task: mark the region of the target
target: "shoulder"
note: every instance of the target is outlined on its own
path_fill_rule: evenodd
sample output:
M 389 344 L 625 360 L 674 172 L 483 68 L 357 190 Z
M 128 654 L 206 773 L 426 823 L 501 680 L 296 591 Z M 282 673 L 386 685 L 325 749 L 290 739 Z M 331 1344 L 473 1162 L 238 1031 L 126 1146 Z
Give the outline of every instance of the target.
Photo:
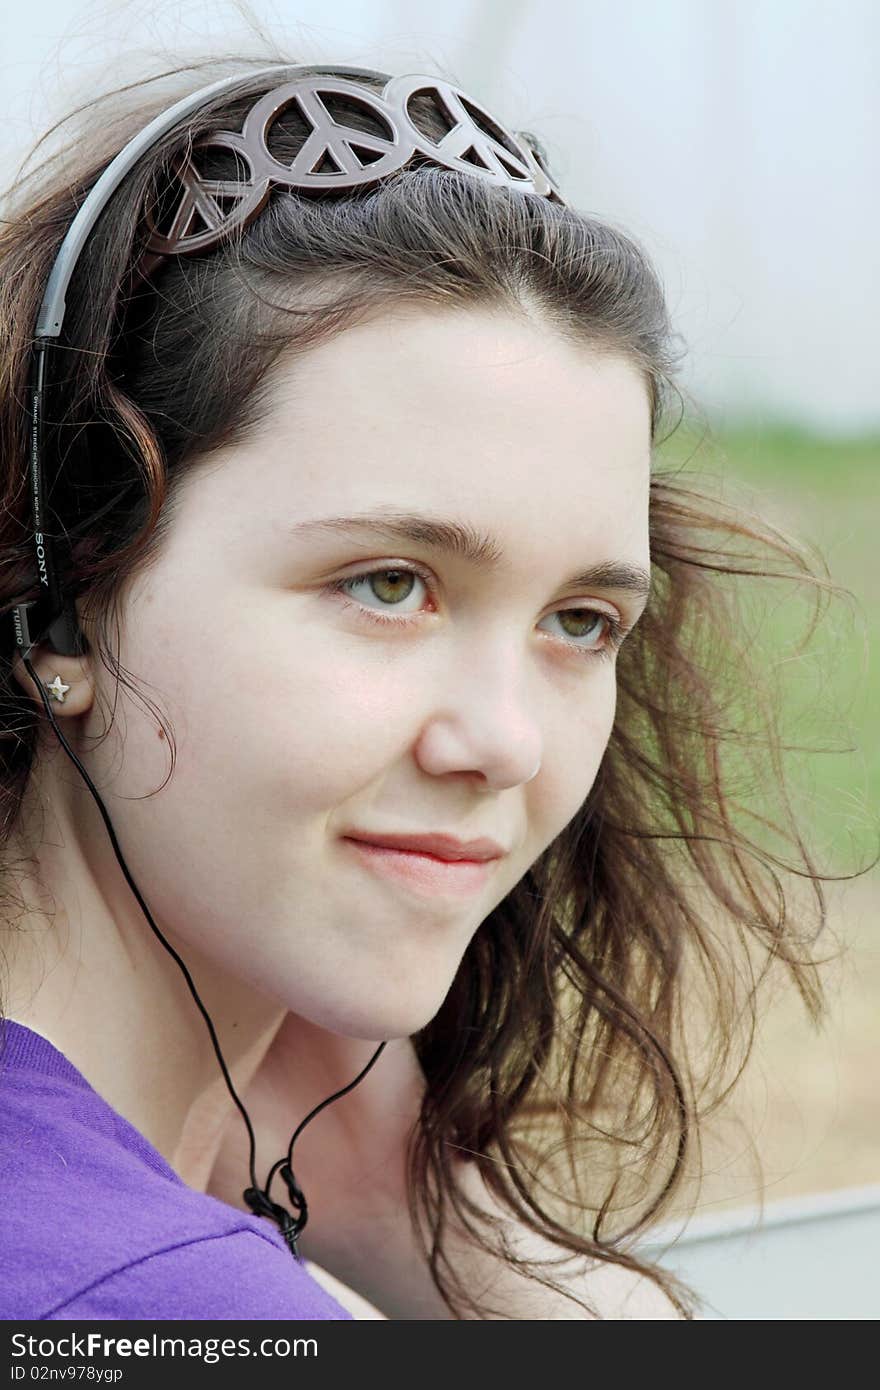
M 135 1130 L 97 1096 L 61 1077 L 9 1072 L 0 1079 L 0 1201 L 4 1214 L 0 1227 L 0 1319 L 94 1318 L 221 1319 L 348 1319 L 352 1315 L 295 1260 L 272 1224 L 189 1188 Z
M 101 1273 L 91 1281 L 80 1281 L 80 1289 L 47 1312 L 46 1317 L 82 1320 L 130 1319 L 169 1320 L 346 1320 L 352 1315 L 288 1250 L 248 1229 L 172 1244 L 141 1255 L 120 1268 Z

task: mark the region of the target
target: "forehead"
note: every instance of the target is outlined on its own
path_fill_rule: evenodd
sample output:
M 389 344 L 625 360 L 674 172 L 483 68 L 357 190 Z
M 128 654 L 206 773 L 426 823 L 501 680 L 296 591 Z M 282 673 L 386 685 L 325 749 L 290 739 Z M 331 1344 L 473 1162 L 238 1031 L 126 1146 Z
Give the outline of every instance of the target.
M 280 357 L 266 382 L 265 413 L 247 446 L 255 455 L 247 477 L 251 493 L 258 482 L 283 510 L 283 526 L 328 514 L 361 511 L 379 505 L 457 515 L 486 530 L 521 541 L 525 532 L 544 548 L 553 537 L 593 543 L 613 535 L 616 552 L 629 545 L 632 559 L 645 554 L 650 462 L 650 408 L 646 382 L 629 359 L 569 341 L 552 328 L 502 311 L 411 309 L 354 326 L 290 362 Z

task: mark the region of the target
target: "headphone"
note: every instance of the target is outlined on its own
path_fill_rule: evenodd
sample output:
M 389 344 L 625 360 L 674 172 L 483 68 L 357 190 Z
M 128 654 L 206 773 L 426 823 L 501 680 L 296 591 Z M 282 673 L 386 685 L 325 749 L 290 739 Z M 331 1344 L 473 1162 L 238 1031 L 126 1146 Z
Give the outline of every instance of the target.
M 51 270 L 36 322 L 29 385 L 30 492 L 40 598 L 19 604 L 11 610 L 16 648 L 44 704 L 47 716 L 65 752 L 77 768 L 98 805 L 120 866 L 155 935 L 180 967 L 194 999 L 205 1020 L 227 1087 L 247 1127 L 250 1146 L 250 1185 L 241 1194 L 253 1213 L 276 1221 L 293 1256 L 301 1261 L 296 1242 L 309 1217 L 306 1200 L 295 1180 L 292 1168 L 293 1144 L 306 1125 L 329 1104 L 351 1091 L 369 1072 L 388 1043 L 384 1040 L 354 1080 L 316 1106 L 299 1125 L 290 1141 L 287 1157 L 273 1164 L 264 1187 L 258 1185 L 255 1170 L 255 1136 L 249 1116 L 232 1083 L 212 1022 L 199 996 L 186 965 L 156 925 L 123 859 L 111 821 L 91 778 L 60 730 L 43 686 L 29 657 L 33 648 L 41 643 L 57 654 L 80 656 L 86 650 L 72 596 L 65 591 L 59 577 L 52 535 L 44 528 L 43 401 L 47 356 L 60 337 L 66 309 L 66 294 L 80 256 L 95 224 L 122 180 L 145 153 L 182 119 L 199 108 L 209 98 L 242 82 L 241 76 L 222 79 L 191 94 L 158 115 L 121 150 L 103 172 L 80 207 L 65 236 Z M 296 1215 L 270 1197 L 270 1186 L 279 1168 Z M 316 70 L 374 78 L 376 73 L 351 66 Z M 290 65 L 275 66 L 248 74 L 248 78 L 290 70 Z

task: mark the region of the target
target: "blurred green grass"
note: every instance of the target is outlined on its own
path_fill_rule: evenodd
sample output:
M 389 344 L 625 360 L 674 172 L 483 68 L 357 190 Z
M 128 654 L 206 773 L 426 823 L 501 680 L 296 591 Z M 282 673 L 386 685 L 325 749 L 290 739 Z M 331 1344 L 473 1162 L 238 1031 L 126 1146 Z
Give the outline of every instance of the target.
M 880 521 L 880 436 L 829 439 L 787 426 L 747 425 L 706 428 L 687 419 L 657 451 L 658 467 L 682 466 L 698 488 L 703 474 L 719 481 L 722 498 L 730 504 L 740 504 L 823 556 L 831 581 L 851 591 L 855 602 L 831 596 L 804 654 L 797 655 L 795 643 L 804 636 L 813 605 L 809 587 L 775 581 L 757 581 L 767 606 L 757 623 L 763 663 L 769 664 L 780 681 L 781 728 L 786 741 L 818 750 L 786 753 L 800 825 L 824 872 L 854 873 L 880 853 L 880 570 L 877 528 Z

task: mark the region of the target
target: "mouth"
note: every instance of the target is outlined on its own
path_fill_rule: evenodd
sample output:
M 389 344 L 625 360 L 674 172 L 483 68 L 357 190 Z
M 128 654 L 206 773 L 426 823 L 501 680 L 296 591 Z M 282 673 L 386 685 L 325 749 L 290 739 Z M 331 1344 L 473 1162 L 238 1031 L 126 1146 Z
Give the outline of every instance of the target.
M 357 863 L 375 874 L 405 887 L 422 897 L 435 898 L 439 896 L 470 896 L 484 888 L 499 860 L 445 859 L 428 852 L 397 848 L 342 836 L 342 842 L 348 845 Z

